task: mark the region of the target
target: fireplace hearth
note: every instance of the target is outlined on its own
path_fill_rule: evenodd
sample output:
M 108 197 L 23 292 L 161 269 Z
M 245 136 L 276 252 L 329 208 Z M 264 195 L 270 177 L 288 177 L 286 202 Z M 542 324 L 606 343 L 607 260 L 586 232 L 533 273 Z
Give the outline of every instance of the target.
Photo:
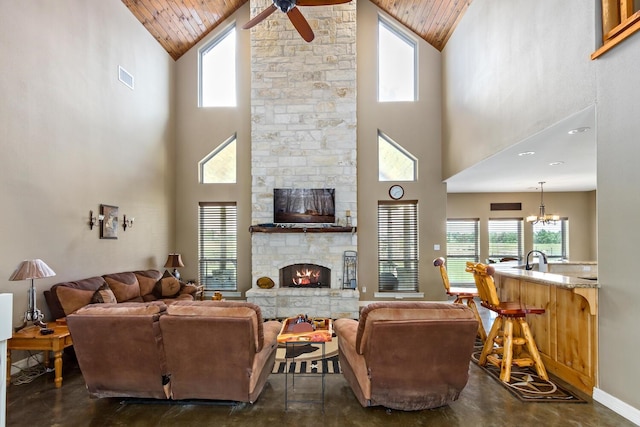
M 320 265 L 304 263 L 287 265 L 280 269 L 280 287 L 297 288 L 331 288 L 331 269 Z

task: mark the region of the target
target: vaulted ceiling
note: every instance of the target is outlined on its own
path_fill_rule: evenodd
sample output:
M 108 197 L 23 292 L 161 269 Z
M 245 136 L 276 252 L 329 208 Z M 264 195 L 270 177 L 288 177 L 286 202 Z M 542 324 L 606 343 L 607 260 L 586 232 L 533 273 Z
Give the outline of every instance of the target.
M 179 58 L 218 25 L 249 0 L 121 0 L 170 55 L 175 61 Z M 369 0 L 400 22 L 438 50 L 442 50 L 472 0 Z

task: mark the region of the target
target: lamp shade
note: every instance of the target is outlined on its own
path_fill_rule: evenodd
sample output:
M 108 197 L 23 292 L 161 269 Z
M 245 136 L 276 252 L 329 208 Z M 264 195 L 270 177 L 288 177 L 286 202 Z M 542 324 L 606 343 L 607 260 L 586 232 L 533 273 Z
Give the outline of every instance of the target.
M 180 254 L 170 253 L 172 254 L 169 254 L 166 262 L 164 266 L 165 267 L 169 268 L 173 268 L 184 267 Z
M 34 279 L 55 276 L 56 274 L 45 262 L 39 259 L 35 259 L 31 260 L 25 260 L 20 263 L 9 279 L 11 281 L 16 281 L 30 279 Z

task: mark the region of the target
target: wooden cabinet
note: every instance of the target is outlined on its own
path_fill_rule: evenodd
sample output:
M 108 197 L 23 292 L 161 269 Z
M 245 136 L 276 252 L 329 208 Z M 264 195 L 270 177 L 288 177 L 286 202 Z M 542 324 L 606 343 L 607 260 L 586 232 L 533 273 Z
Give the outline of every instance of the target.
M 597 384 L 597 323 L 597 288 L 569 288 L 536 281 L 532 279 L 509 277 L 496 271 L 495 280 L 501 300 L 515 300 L 526 304 L 545 308 L 544 315 L 532 315 L 527 318 L 546 369 L 552 374 L 591 396 L 594 388 Z

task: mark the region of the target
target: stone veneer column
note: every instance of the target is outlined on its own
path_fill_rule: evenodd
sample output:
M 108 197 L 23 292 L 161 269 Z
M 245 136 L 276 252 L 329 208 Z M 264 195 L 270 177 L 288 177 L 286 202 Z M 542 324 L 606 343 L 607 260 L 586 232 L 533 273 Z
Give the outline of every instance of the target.
M 285 14 L 278 10 L 251 30 L 252 79 L 251 83 L 252 157 L 252 224 L 273 223 L 273 188 L 336 188 L 336 218 L 344 224 L 346 210 L 350 210 L 355 226 L 357 217 L 356 140 L 356 5 L 354 1 L 342 5 L 299 8 L 310 24 L 316 37 L 311 43 L 305 42 L 296 31 Z M 342 286 L 342 257 L 345 250 L 356 250 L 356 237 L 350 233 L 285 234 L 253 233 L 252 238 L 252 274 L 254 291 L 257 278 L 264 276 L 271 277 L 278 288 L 279 268 L 294 263 L 314 263 L 326 266 L 332 269 L 331 287 L 339 290 Z M 272 0 L 251 0 L 251 17 L 255 16 L 271 4 Z

